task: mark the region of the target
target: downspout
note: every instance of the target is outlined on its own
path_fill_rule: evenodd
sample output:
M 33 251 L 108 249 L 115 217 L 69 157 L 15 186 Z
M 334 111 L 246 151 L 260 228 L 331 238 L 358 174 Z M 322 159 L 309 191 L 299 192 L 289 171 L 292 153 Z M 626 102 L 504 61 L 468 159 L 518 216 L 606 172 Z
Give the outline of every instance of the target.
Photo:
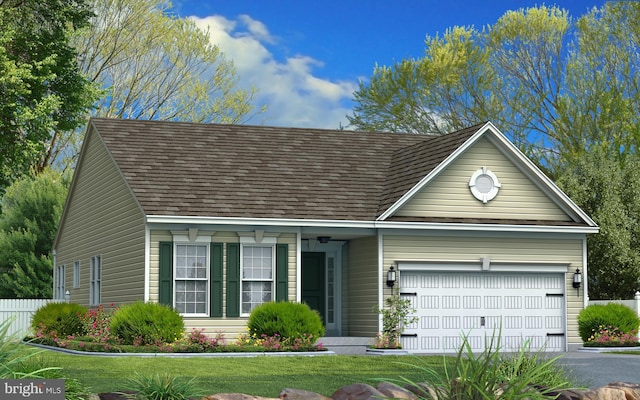
M 56 298 L 55 293 L 56 295 L 55 291 L 57 268 L 56 269 L 57 262 L 56 260 L 57 252 L 55 248 L 52 250 L 53 268 L 53 273 L 52 292 L 52 299 Z
M 149 302 L 150 296 L 150 281 L 149 283 L 150 277 L 150 230 L 148 224 L 145 224 L 145 238 L 144 261 L 144 301 L 145 303 Z
M 585 234 L 583 241 L 583 280 L 582 285 L 583 283 L 583 308 L 587 307 L 589 303 L 588 290 L 588 273 L 587 250 L 587 239 Z
M 383 236 L 378 229 L 378 306 L 381 310 L 384 304 L 383 287 L 384 263 L 384 257 L 383 242 L 384 244 Z M 383 325 L 382 322 L 382 314 L 378 314 L 378 332 L 382 332 Z

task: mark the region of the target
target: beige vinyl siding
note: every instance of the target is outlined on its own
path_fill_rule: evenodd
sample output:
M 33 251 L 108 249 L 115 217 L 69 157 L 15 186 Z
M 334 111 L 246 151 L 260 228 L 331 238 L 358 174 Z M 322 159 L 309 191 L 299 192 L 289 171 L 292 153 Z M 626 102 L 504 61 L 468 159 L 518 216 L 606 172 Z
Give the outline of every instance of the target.
M 238 333 L 246 330 L 246 317 L 226 318 L 226 296 L 227 288 L 226 284 L 227 274 L 226 266 L 227 260 L 226 244 L 223 249 L 223 302 L 223 318 L 206 318 L 200 317 L 194 318 L 184 317 L 186 330 L 205 328 L 205 334 L 213 335 L 217 332 L 222 332 L 229 339 L 236 339 Z M 159 243 L 165 241 L 173 241 L 171 231 L 159 230 L 151 230 L 150 257 L 150 273 L 149 300 L 156 303 L 159 298 Z M 296 245 L 296 235 L 292 233 L 283 233 L 278 236 L 277 244 L 288 244 L 288 297 L 290 301 L 294 301 L 296 297 L 296 256 L 297 252 Z M 239 235 L 235 232 L 216 232 L 212 237 L 212 242 L 223 243 L 239 243 Z
M 445 260 L 466 262 L 478 262 L 479 267 L 481 257 L 488 257 L 491 262 L 511 262 L 516 263 L 541 262 L 569 264 L 568 270 L 565 276 L 566 286 L 567 330 L 570 344 L 579 344 L 580 340 L 577 331 L 577 315 L 583 307 L 584 294 L 582 288 L 579 294 L 572 286 L 573 274 L 576 268 L 583 269 L 584 264 L 582 248 L 582 239 L 578 238 L 565 239 L 557 238 L 545 238 L 542 234 L 537 238 L 528 237 L 500 236 L 489 237 L 485 235 L 476 237 L 460 237 L 398 236 L 384 235 L 384 265 L 391 265 L 398 261 L 441 261 Z
M 88 136 L 80 164 L 76 171 L 74 188 L 70 195 L 58 239 L 56 250 L 56 263 L 67 265 L 65 287 L 71 294 L 71 301 L 88 306 L 89 302 L 90 268 L 90 260 L 92 256 L 102 256 L 102 275 L 101 302 L 107 305 L 113 302 L 116 306 L 143 299 L 144 294 L 144 257 L 145 235 L 143 214 L 100 140 L 93 134 Z M 80 288 L 73 288 L 73 269 L 74 261 L 80 261 Z
M 351 287 L 348 294 L 349 336 L 375 337 L 379 329 L 378 316 L 372 310 L 373 306 L 378 303 L 378 252 L 377 237 L 369 237 L 350 241 L 349 247 L 348 270 L 348 281 Z
M 404 205 L 395 215 L 409 217 L 482 218 L 564 221 L 571 221 L 570 217 L 559 207 L 486 138 L 482 138 L 450 165 L 445 170 Z M 475 198 L 469 188 L 469 181 L 474 172 L 484 166 L 492 171 L 500 181 L 501 187 L 496 198 L 485 204 Z

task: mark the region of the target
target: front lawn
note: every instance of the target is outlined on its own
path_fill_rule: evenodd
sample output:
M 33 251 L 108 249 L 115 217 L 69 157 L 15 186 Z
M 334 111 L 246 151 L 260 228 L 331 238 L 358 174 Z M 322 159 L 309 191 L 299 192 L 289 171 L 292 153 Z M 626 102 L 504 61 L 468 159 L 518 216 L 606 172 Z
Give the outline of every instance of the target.
M 167 374 L 187 380 L 195 378 L 193 383 L 202 394 L 210 394 L 226 392 L 236 392 L 267 397 L 277 397 L 283 388 L 294 388 L 307 390 L 329 396 L 337 389 L 343 386 L 355 383 L 376 383 L 376 379 L 397 379 L 402 376 L 417 382 L 424 380 L 424 373 L 410 365 L 428 366 L 442 372 L 443 366 L 443 356 L 332 356 L 302 357 L 298 356 L 272 357 L 267 356 L 231 358 L 175 358 L 161 357 L 147 358 L 120 356 L 114 357 L 76 356 L 47 350 L 38 355 L 47 365 L 63 366 L 63 375 L 77 379 L 94 393 L 121 391 L 125 389 L 126 379 L 138 373 L 145 376 L 157 374 L 162 376 Z

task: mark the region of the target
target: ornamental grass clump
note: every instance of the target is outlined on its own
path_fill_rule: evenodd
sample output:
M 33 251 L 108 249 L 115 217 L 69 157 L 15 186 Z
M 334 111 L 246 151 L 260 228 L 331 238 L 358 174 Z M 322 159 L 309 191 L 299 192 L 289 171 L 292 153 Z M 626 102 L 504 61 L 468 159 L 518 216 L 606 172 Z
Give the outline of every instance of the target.
M 158 375 L 144 376 L 136 373 L 135 377 L 128 379 L 126 385 L 128 390 L 133 391 L 135 394 L 124 394 L 128 399 L 137 400 L 188 400 L 188 399 L 202 396 L 199 392 L 195 390 L 194 378 L 187 381 L 174 377 L 168 374 L 162 376 Z
M 452 365 L 444 358 L 445 366 L 443 370 L 416 365 L 416 368 L 424 372 L 424 378 L 420 384 L 407 379 L 400 379 L 393 383 L 412 387 L 411 391 L 417 394 L 420 399 L 465 399 L 538 400 L 549 399 L 550 394 L 556 390 L 571 387 L 565 371 L 555 365 L 559 357 L 547 358 L 538 353 L 530 353 L 528 342 L 524 344 L 518 353 L 506 355 L 500 354 L 500 342 L 499 335 L 485 339 L 487 343 L 486 349 L 478 354 L 473 352 L 467 337 L 463 337 L 462 344 Z
M 637 334 L 640 324 L 640 320 L 635 311 L 624 305 L 616 303 L 609 303 L 605 305 L 591 305 L 582 310 L 578 316 L 578 328 L 581 339 L 586 346 L 604 346 L 621 345 L 621 342 L 631 342 L 633 337 Z

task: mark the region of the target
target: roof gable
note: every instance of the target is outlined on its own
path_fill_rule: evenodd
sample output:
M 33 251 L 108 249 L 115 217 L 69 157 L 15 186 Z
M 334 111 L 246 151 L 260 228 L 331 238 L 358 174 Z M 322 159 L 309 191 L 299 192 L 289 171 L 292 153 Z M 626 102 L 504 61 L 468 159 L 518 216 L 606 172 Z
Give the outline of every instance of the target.
M 455 222 L 528 224 L 552 223 L 559 225 L 585 225 L 596 227 L 595 223 L 525 156 L 494 126 L 489 122 L 480 128 L 463 144 L 452 152 L 435 168 L 425 175 L 421 181 L 409 190 L 378 219 L 385 220 L 399 220 Z M 507 185 L 501 180 L 502 186 L 496 199 L 486 204 L 475 199 L 469 189 L 469 179 L 474 172 L 484 166 L 490 169 L 495 166 L 499 181 L 502 174 L 506 179 Z

